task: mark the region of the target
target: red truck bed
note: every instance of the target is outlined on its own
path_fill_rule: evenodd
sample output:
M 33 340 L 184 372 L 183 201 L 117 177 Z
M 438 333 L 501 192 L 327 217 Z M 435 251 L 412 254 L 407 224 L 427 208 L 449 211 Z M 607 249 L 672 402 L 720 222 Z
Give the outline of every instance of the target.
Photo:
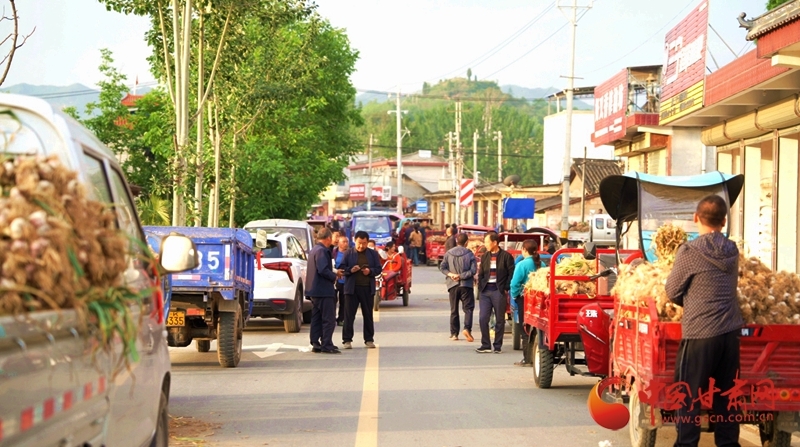
M 746 407 L 747 411 L 800 411 L 800 325 L 747 325 L 742 330 L 740 354 L 740 379 L 744 380 L 741 391 L 747 402 Z M 613 349 L 613 367 L 615 374 L 622 377 L 628 385 L 633 380 L 639 383 L 638 388 L 652 396 L 652 391 L 659 391 L 655 406 L 662 409 L 668 402 L 668 387 L 674 383 L 674 373 L 678 347 L 681 337 L 681 324 L 677 322 L 659 322 L 654 306 L 647 308 L 618 303 L 615 307 Z

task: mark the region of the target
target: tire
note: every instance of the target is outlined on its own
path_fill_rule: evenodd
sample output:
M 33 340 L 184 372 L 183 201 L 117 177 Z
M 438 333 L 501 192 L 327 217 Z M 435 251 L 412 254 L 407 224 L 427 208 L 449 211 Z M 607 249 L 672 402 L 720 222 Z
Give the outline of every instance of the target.
M 406 307 L 409 305 L 409 293 L 408 289 L 404 286 L 403 288 L 403 292 L 402 296 L 403 306 Z
M 790 447 L 791 443 L 792 433 L 776 430 L 774 420 L 761 423 L 759 425 L 759 432 L 762 444 L 765 447 Z M 775 420 L 778 416 L 778 413 L 773 413 Z
M 512 325 L 512 344 L 514 350 L 521 350 L 523 330 L 522 332 L 522 323 L 517 322 L 516 324 L 512 322 L 511 327 Z
M 150 444 L 150 447 L 168 447 L 169 443 L 169 426 L 168 403 L 168 399 L 166 394 L 162 389 L 160 397 L 158 414 L 156 422 L 157 423 L 155 432 Z
M 242 348 L 242 324 L 241 309 L 238 305 L 235 312 L 222 312 L 219 317 L 217 330 L 218 340 L 218 360 L 221 366 L 226 367 L 236 367 L 240 361 Z
M 296 293 L 295 300 L 295 308 L 292 314 L 284 316 L 283 323 L 284 321 L 284 328 L 287 333 L 295 333 L 299 332 L 302 325 L 303 316 L 302 313 L 302 294 L 298 288 Z
M 310 324 L 311 322 L 312 314 L 312 310 L 308 310 L 310 311 L 303 312 L 302 315 L 302 323 L 305 324 Z
M 211 340 L 196 340 L 195 339 L 197 352 L 206 353 L 210 351 L 210 348 Z
M 655 447 L 657 434 L 657 429 L 642 429 L 638 427 L 639 416 L 645 409 L 645 405 L 640 402 L 638 394 L 638 387 L 634 384 L 629 394 L 629 408 L 630 420 L 628 424 L 629 430 L 629 434 L 632 447 Z
M 376 291 L 374 298 L 373 311 L 378 312 L 380 309 L 381 296 L 380 291 Z
M 547 389 L 551 387 L 554 368 L 554 357 L 552 352 L 546 348 L 539 348 L 539 337 L 541 337 L 541 333 L 537 331 L 537 336 L 533 342 L 534 346 L 532 347 L 533 353 L 533 366 L 534 382 L 539 389 Z

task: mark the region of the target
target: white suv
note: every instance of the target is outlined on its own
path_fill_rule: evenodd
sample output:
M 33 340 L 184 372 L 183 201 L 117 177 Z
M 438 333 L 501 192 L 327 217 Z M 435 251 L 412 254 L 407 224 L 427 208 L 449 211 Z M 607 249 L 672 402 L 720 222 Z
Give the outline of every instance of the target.
M 307 265 L 306 253 L 298 240 L 293 234 L 286 232 L 268 232 L 266 246 L 257 257 L 254 279 L 254 302 L 251 317 L 273 318 L 283 319 L 285 332 L 299 332 L 302 323 L 310 323 L 312 303 L 304 299 L 304 282 L 306 277 Z
M 299 242 L 307 255 L 313 247 L 315 242 L 315 230 L 305 221 L 300 221 L 285 219 L 265 219 L 263 220 L 251 221 L 244 226 L 245 230 L 253 234 L 258 230 L 262 229 L 269 233 L 284 232 L 291 233 Z

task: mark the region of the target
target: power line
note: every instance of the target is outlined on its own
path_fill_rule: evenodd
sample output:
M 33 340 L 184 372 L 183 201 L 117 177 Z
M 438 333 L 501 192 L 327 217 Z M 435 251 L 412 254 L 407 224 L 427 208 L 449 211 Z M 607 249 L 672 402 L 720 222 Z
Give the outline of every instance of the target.
M 82 90 L 77 90 L 61 92 L 34 94 L 28 96 L 38 97 L 44 99 L 50 99 L 66 97 L 89 95 L 90 94 L 99 94 L 101 90 L 93 89 L 86 89 Z M 158 81 L 152 81 L 150 82 L 138 84 L 139 87 L 145 87 L 158 84 Z
M 565 23 L 554 32 L 542 41 L 513 61 L 492 73 L 486 76 L 484 79 L 487 79 L 504 70 L 510 66 L 514 64 L 525 57 L 545 43 L 550 39 L 556 35 L 556 34 L 567 26 L 567 23 Z
M 519 37 L 545 16 L 545 14 L 554 8 L 556 2 L 552 2 L 534 18 L 503 41 L 482 55 L 466 64 L 458 68 L 437 77 L 436 79 L 441 79 L 458 72 L 468 67 L 477 66 L 486 61 Z
M 617 59 L 609 63 L 594 70 L 589 71 L 585 74 L 591 74 L 606 68 L 618 62 L 636 51 L 643 46 L 667 27 L 671 23 L 677 18 L 690 6 L 696 2 L 696 0 L 690 0 L 679 12 L 648 38 L 640 43 L 640 44 L 630 51 Z
M 413 93 L 411 94 L 401 94 L 401 97 L 427 99 L 435 99 L 453 101 L 453 100 L 479 102 L 532 102 L 547 99 L 547 97 L 527 98 L 516 98 L 512 97 L 504 98 L 490 98 L 468 97 L 464 97 L 444 95 L 430 95 Z M 357 88 L 356 91 L 361 93 L 376 94 L 381 95 L 396 94 L 393 92 L 383 91 L 362 89 Z

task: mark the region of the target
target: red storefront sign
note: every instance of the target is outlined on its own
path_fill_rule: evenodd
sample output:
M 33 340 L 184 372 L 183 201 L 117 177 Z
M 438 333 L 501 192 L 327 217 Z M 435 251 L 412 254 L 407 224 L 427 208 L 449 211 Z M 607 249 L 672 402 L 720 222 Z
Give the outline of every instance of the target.
M 708 0 L 703 0 L 694 10 L 675 27 L 667 33 L 665 43 L 666 61 L 664 67 L 662 78 L 660 121 L 662 125 L 670 122 L 701 108 L 703 104 L 704 81 L 706 66 L 706 49 L 708 29 Z
M 366 199 L 366 188 L 364 184 L 354 184 L 349 186 L 349 200 L 353 201 L 364 200 Z
M 627 101 L 628 91 L 627 87 L 628 75 L 627 67 L 610 79 L 604 82 L 595 88 L 595 100 L 594 104 L 595 122 L 595 130 L 592 136 L 592 140 L 596 146 L 608 144 L 625 136 L 627 125 Z

